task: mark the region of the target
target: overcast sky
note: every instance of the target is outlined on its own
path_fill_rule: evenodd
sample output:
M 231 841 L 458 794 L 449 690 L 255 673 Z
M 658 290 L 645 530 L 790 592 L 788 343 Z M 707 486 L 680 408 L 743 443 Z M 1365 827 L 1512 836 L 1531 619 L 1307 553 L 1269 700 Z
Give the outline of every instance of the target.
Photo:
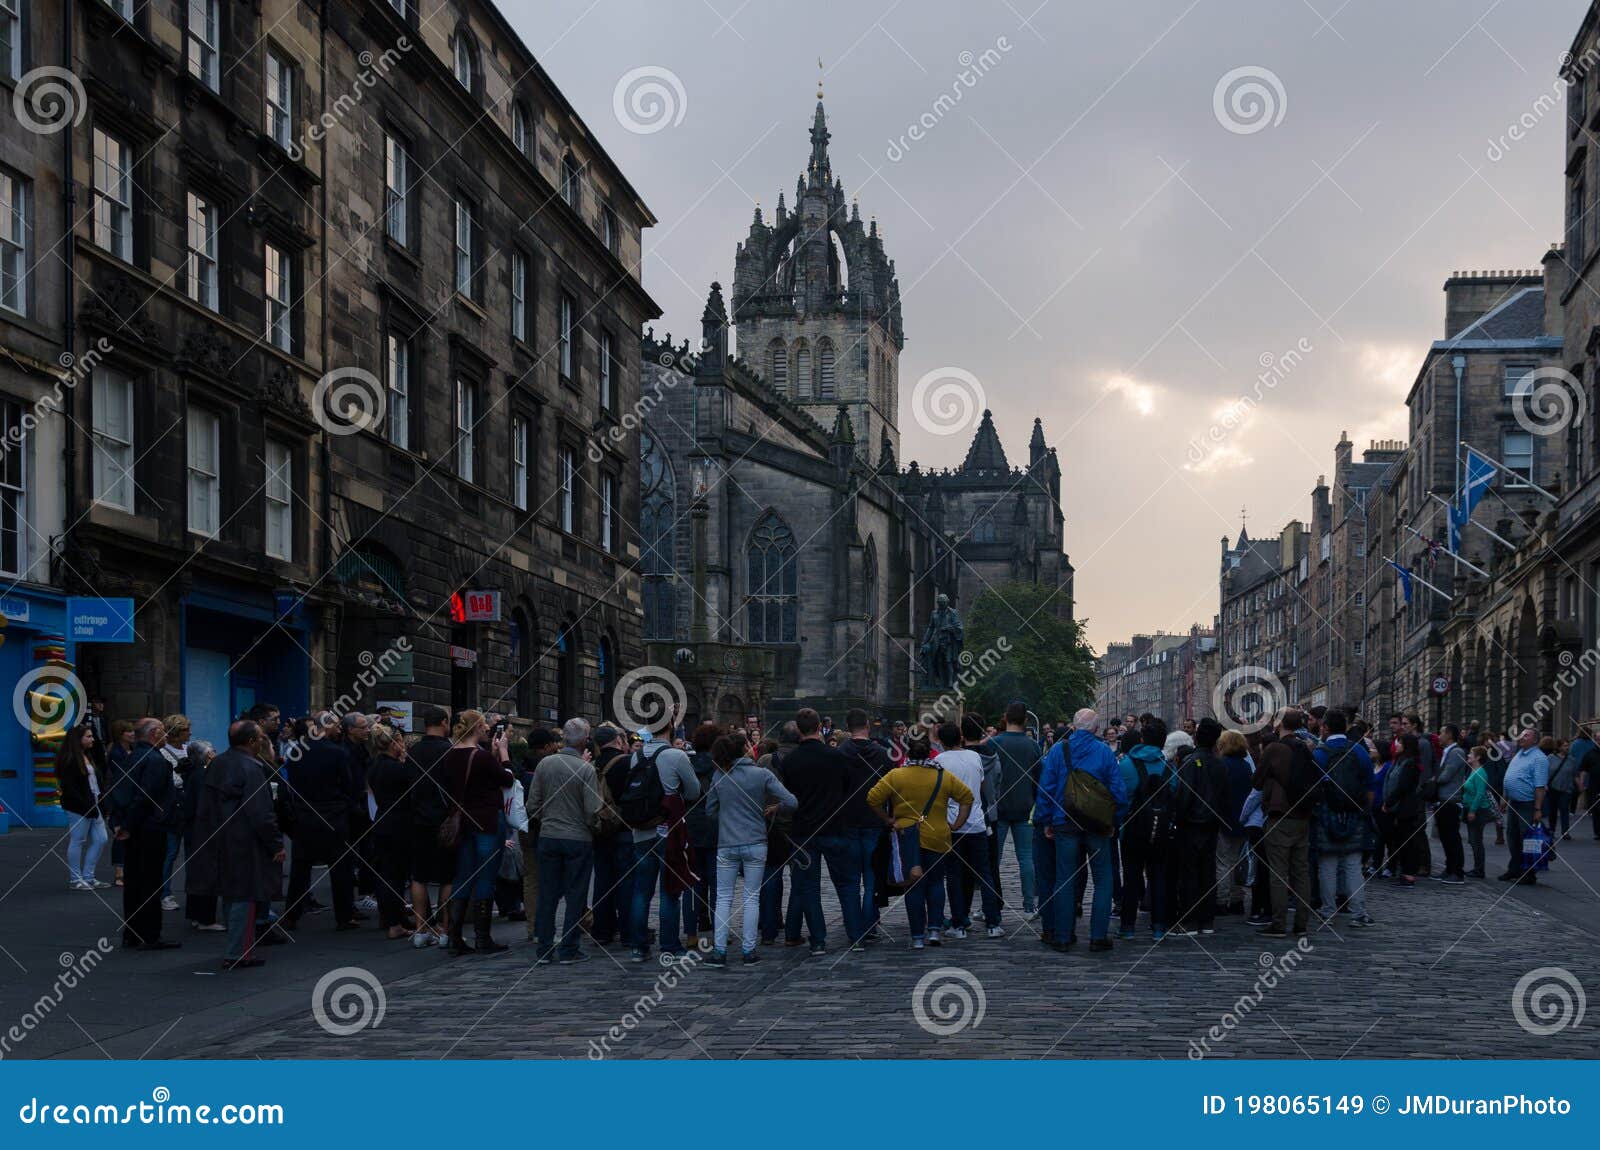
M 1177 0 L 1088 4 L 1065 0 L 744 0 L 506 0 L 509 17 L 662 222 L 646 236 L 645 283 L 667 314 L 657 329 L 695 337 L 708 283 L 731 281 L 734 251 L 758 199 L 768 213 L 805 166 L 819 57 L 823 59 L 835 174 L 882 228 L 901 283 L 907 343 L 901 363 L 902 462 L 958 465 L 971 433 L 932 434 L 910 409 L 917 379 L 953 367 L 975 376 L 1013 462 L 1022 461 L 1035 414 L 1061 455 L 1068 550 L 1077 569 L 1078 610 L 1097 648 L 1137 631 L 1179 630 L 1215 615 L 1219 537 L 1237 533 L 1242 506 L 1256 535 L 1308 514 L 1310 492 L 1344 428 L 1357 443 L 1405 433 L 1403 400 L 1429 342 L 1443 335 L 1443 280 L 1455 269 L 1533 267 L 1561 231 L 1563 116 L 1555 75 L 1587 6 L 1585 0 Z M 682 100 L 655 121 L 614 113 L 617 82 L 636 68 L 665 69 L 681 84 Z M 1239 426 L 1207 441 L 1218 411 L 1255 392 L 1264 363 L 1276 376 Z M 1524 115 L 1531 125 L 1520 142 L 1503 138 Z

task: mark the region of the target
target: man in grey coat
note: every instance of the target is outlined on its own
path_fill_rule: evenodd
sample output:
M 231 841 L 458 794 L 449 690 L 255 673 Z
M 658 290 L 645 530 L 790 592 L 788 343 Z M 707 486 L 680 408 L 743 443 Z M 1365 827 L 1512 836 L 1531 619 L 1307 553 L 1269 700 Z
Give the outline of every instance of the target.
M 258 723 L 242 719 L 229 726 L 229 749 L 208 764 L 197 808 L 194 831 L 195 848 L 186 866 L 190 894 L 220 898 L 229 939 L 223 969 L 236 970 L 261 966 L 265 961 L 254 955 L 257 906 L 279 897 L 285 851 L 274 811 L 266 756 L 270 753 L 270 742 Z
M 571 718 L 562 727 L 562 749 L 539 760 L 528 791 L 528 816 L 541 824 L 537 845 L 538 881 L 534 931 L 538 944 L 537 965 L 548 965 L 556 956 L 564 966 L 589 958 L 577 945 L 593 862 L 593 831 L 604 803 L 598 776 L 589 758 L 590 723 L 581 718 Z M 557 902 L 565 900 L 564 928 L 558 945 L 554 938 Z

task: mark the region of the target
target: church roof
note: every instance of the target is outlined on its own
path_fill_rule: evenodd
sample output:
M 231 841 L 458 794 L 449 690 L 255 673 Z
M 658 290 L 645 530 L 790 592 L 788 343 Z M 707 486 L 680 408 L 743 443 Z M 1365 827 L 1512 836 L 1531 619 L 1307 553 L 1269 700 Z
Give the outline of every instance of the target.
M 962 466 L 962 470 L 1009 470 L 1009 465 L 989 410 L 985 410 Z

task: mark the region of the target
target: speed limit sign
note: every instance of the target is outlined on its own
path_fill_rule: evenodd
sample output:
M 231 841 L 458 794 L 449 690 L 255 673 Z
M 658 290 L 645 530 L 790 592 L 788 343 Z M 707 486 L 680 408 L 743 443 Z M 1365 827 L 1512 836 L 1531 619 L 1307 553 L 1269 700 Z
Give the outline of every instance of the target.
M 1449 693 L 1451 685 L 1451 679 L 1444 675 L 1434 676 L 1431 682 L 1431 691 L 1434 696 L 1443 696 Z

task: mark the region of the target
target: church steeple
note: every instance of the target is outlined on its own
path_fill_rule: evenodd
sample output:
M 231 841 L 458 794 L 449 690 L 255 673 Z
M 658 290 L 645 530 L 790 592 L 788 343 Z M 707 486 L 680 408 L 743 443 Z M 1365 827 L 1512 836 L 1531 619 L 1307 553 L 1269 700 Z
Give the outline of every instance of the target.
M 1002 472 L 1010 469 L 989 410 L 985 410 L 961 469 L 965 471 L 989 471 Z
M 811 135 L 812 150 L 808 169 L 812 184 L 827 187 L 832 183 L 831 165 L 828 154 L 828 145 L 831 135 L 827 127 L 824 105 L 820 97 L 821 93 L 819 88 L 819 98 L 816 106 Z

